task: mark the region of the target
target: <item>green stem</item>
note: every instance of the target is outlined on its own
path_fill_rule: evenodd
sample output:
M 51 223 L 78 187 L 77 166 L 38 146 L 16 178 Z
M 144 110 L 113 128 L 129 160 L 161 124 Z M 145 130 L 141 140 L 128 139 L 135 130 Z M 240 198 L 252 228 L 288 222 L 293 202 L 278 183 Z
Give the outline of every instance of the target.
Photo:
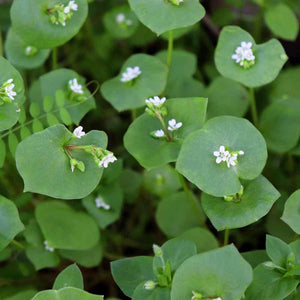
M 262 29 L 263 21 L 264 11 L 262 7 L 261 7 L 258 14 L 257 15 L 256 20 L 254 26 L 253 36 L 257 43 L 259 43 L 261 41 Z
M 194 209 L 194 211 L 197 216 L 199 220 L 200 225 L 203 225 L 203 218 L 200 210 L 199 203 L 198 203 L 196 198 L 194 198 L 186 183 L 186 182 L 183 176 L 176 170 L 180 180 L 182 186 L 185 193 L 187 199 L 190 203 Z
M 53 48 L 52 53 L 52 70 L 58 69 L 57 68 L 57 48 Z
M 133 122 L 135 120 L 137 116 L 137 112 L 136 109 L 132 109 L 131 112 L 131 118 Z
M 19 242 L 15 240 L 13 240 L 10 242 L 19 248 L 23 250 L 25 249 L 25 246 L 23 245 Z
M 224 233 L 224 246 L 228 245 L 229 239 L 230 230 L 228 229 L 226 229 Z
M 167 61 L 167 65 L 170 71 L 171 62 L 172 63 L 173 47 L 173 42 L 174 44 L 173 37 L 173 32 L 171 29 L 169 32 L 168 44 Z
M 0 30 L 0 56 L 3 56 L 3 42 L 2 37 L 2 33 Z
M 251 111 L 253 122 L 256 127 L 258 126 L 258 117 L 256 105 L 255 94 L 254 88 L 250 88 L 250 95 L 251 107 Z

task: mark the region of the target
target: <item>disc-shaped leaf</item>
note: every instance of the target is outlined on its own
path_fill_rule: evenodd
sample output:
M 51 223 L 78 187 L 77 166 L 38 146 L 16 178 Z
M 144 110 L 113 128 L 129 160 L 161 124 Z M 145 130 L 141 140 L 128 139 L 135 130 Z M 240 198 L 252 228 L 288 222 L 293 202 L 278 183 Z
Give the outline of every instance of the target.
M 161 123 L 155 118 L 146 113 L 137 118 L 129 127 L 124 137 L 124 141 L 125 147 L 128 151 L 141 165 L 147 169 L 149 169 L 164 165 L 170 162 L 176 161 L 183 139 L 193 131 L 201 128 L 205 120 L 206 112 L 207 99 L 203 98 L 182 98 L 178 99 L 168 99 L 165 106 L 169 112 L 165 120 L 167 121 L 174 118 L 178 122 L 182 122 L 183 124 L 181 128 L 175 133 L 177 137 L 174 141 L 170 142 L 162 140 L 155 139 L 149 134 L 154 131 L 162 128 Z
M 286 223 L 298 234 L 300 234 L 300 190 L 297 190 L 290 196 L 286 202 L 283 214 L 281 219 Z
M 79 289 L 72 287 L 68 287 L 58 290 L 59 291 L 53 290 L 47 290 L 40 292 L 33 297 L 32 300 L 71 300 L 69 299 L 76 300 L 104 300 L 104 296 L 94 295 L 86 292 L 80 289 Z
M 19 117 L 19 112 L 17 112 L 18 108 L 24 101 L 24 85 L 23 80 L 20 74 L 7 60 L 0 56 L 0 87 L 6 82 L 10 79 L 13 79 L 13 83 L 15 86 L 13 90 L 17 93 L 12 103 L 5 103 L 0 106 L 0 132 L 7 129 L 11 128 L 17 121 Z
M 104 229 L 109 225 L 117 220 L 120 216 L 123 202 L 123 198 L 122 191 L 119 185 L 111 184 L 107 186 L 103 186 L 99 188 L 99 192 L 97 197 L 90 195 L 82 200 L 83 205 L 89 213 L 95 220 L 100 228 Z M 101 198 L 107 206 L 108 204 L 110 209 L 104 209 L 103 207 L 99 208 L 96 205 L 96 198 Z
M 234 246 L 230 245 L 219 249 L 196 255 L 186 260 L 175 273 L 172 284 L 171 299 L 174 300 L 190 300 L 193 296 L 192 291 L 197 292 L 210 299 L 219 297 L 223 299 L 237 300 L 241 299 L 246 289 L 252 280 L 252 270 L 250 266 L 242 257 Z
M 188 199 L 184 192 L 178 192 L 167 197 L 161 200 L 158 206 L 156 213 L 156 219 L 158 224 L 160 228 L 167 236 L 171 237 L 175 237 L 181 234 L 187 230 L 194 227 L 203 225 L 205 221 L 205 215 L 204 215 L 199 201 L 195 195 L 191 193 Z
M 184 1 L 177 6 L 168 1 L 155 0 L 151 1 L 145 0 L 129 0 L 129 4 L 141 22 L 153 31 L 159 35 L 167 31 L 179 28 L 190 26 L 198 22 L 203 18 L 205 14 L 205 10 L 198 0 L 194 0 Z
M 145 99 L 146 99 L 155 95 L 159 95 L 163 92 L 166 85 L 168 70 L 165 64 L 156 58 L 145 54 L 135 54 L 128 59 L 124 64 L 119 75 L 116 77 L 107 81 L 100 87 L 104 98 L 114 106 L 114 108 L 120 111 L 137 108 L 145 105 Z M 139 67 L 142 73 L 131 82 L 121 82 L 122 73 L 124 73 L 128 67 L 132 68 Z
M 256 45 L 254 40 L 249 33 L 236 26 L 226 26 L 221 32 L 215 54 L 215 63 L 218 70 L 223 76 L 234 80 L 240 82 L 246 86 L 251 87 L 258 87 L 270 83 L 276 78 L 287 59 L 286 53 L 278 40 L 274 39 L 260 45 Z M 250 42 L 253 44 L 252 48 L 255 59 L 255 64 L 247 69 L 244 68 L 234 60 L 233 61 L 232 56 L 243 41 L 246 42 Z
M 217 77 L 210 85 L 207 91 L 206 95 L 208 99 L 208 109 L 207 113 L 209 118 L 210 118 L 222 115 L 231 115 L 239 117 L 243 117 L 247 111 L 249 106 L 250 96 L 248 91 L 239 83 L 224 77 Z
M 254 276 L 253 281 L 249 287 L 246 292 L 246 300 L 255 300 L 259 299 L 270 300 L 280 300 L 284 299 L 294 290 L 295 290 L 298 284 L 298 280 L 289 278 L 284 278 L 281 273 L 275 270 L 271 270 L 266 268 L 263 264 L 261 264 L 255 268 L 253 274 Z
M 97 245 L 99 238 L 99 230 L 94 220 L 86 213 L 74 210 L 65 203 L 56 201 L 41 202 L 36 208 L 35 215 L 42 232 L 50 247 L 55 249 L 78 250 L 82 250 L 89 249 Z
M 24 227 L 21 221 L 20 220 L 18 211 L 16 207 L 13 202 L 9 200 L 2 196 L 0 196 L 0 251 L 1 251 L 14 239 L 16 235 L 24 229 Z
M 42 0 L 38 1 L 32 0 L 18 0 L 13 2 L 11 9 L 11 15 L 12 27 L 15 33 L 21 37 L 24 41 L 28 45 L 43 49 L 50 49 L 62 45 L 76 35 L 86 19 L 88 12 L 88 7 L 87 0 L 76 0 L 76 4 L 78 5 L 78 10 L 73 12 L 73 14 L 69 20 L 66 20 L 66 25 L 58 24 L 53 24 L 51 21 L 51 9 L 53 9 L 55 5 L 60 4 L 68 5 L 68 1 L 60 1 Z
M 266 178 L 261 175 L 252 181 L 248 181 L 242 182 L 244 187 L 244 192 L 240 201 L 236 202 L 234 201 L 228 202 L 223 199 L 225 198 L 217 198 L 204 193 L 202 195 L 202 206 L 204 211 L 216 229 L 219 231 L 226 229 L 239 228 L 249 225 L 257 221 L 268 213 L 275 201 L 279 198 L 280 194 L 279 193 Z
M 299 30 L 299 25 L 297 17 L 293 11 L 288 5 L 281 3 L 268 7 L 265 14 L 265 18 L 266 24 L 272 32 L 275 35 L 281 38 L 288 40 L 295 40 L 298 34 Z
M 139 23 L 137 17 L 127 5 L 116 7 L 105 14 L 103 18 L 104 25 L 107 31 L 114 37 L 120 39 L 124 39 L 129 37 L 133 35 L 136 31 L 138 27 Z
M 298 99 L 288 97 L 287 99 L 283 100 L 279 100 L 273 103 L 266 108 L 263 113 L 261 117 L 260 124 L 260 129 L 266 140 L 268 148 L 273 151 L 279 153 L 284 153 L 294 148 L 297 144 L 299 139 L 300 133 L 300 100 Z
M 78 124 L 81 120 L 91 109 L 95 108 L 95 101 L 88 89 L 85 86 L 85 79 L 77 74 L 75 71 L 67 69 L 60 69 L 48 73 L 40 77 L 38 81 L 34 82 L 30 89 L 30 99 L 31 103 L 37 103 L 40 107 L 44 107 L 43 102 L 44 104 L 45 99 L 52 97 L 53 105 L 57 96 L 62 97 L 61 92 L 57 93 L 59 90 L 64 92 L 65 96 L 64 103 L 64 107 L 69 113 L 74 123 Z M 68 87 L 69 80 L 74 79 L 75 77 L 82 86 L 86 100 L 78 101 L 72 100 L 70 96 L 68 96 L 69 86 Z M 55 110 L 56 117 L 59 117 L 59 109 L 51 107 L 50 111 Z
M 86 171 L 82 172 L 76 169 L 74 172 L 71 171 L 70 160 L 64 149 L 65 144 L 74 145 L 94 145 L 103 148 L 107 146 L 107 137 L 104 132 L 96 131 L 91 131 L 80 139 L 72 139 L 72 133 L 67 130 L 63 125 L 57 125 L 34 134 L 20 143 L 18 146 L 16 156 L 17 168 L 24 181 L 24 190 L 47 195 L 51 197 L 63 199 L 80 199 L 85 197 L 91 193 L 97 186 L 102 175 L 103 169 L 98 167 L 95 163 L 93 157 L 89 154 L 82 150 L 72 150 L 72 155 L 78 160 L 84 162 Z
M 53 289 L 58 290 L 62 288 L 69 287 L 74 287 L 80 289 L 84 289 L 83 279 L 82 274 L 80 270 L 76 264 L 73 264 L 64 269 L 56 278 L 53 287 Z
M 12 64 L 20 68 L 25 69 L 33 69 L 38 67 L 42 65 L 46 60 L 50 54 L 50 50 L 46 49 L 37 49 L 36 48 L 37 52 L 31 55 L 26 53 L 27 47 L 31 46 L 23 41 L 22 39 L 11 30 L 9 30 L 5 43 L 5 51 L 7 58 L 10 62 Z
M 138 257 L 125 258 L 115 261 L 111 263 L 111 270 L 114 280 L 120 288 L 124 294 L 128 296 L 128 297 L 132 297 L 134 291 L 139 284 L 146 281 L 150 280 L 154 280 L 153 267 L 152 269 L 153 263 L 153 258 L 151 257 L 140 256 Z
M 199 188 L 209 194 L 217 197 L 221 197 L 237 193 L 241 187 L 240 179 L 251 180 L 259 176 L 265 165 L 267 157 L 267 153 L 266 144 L 261 134 L 248 120 L 240 118 L 228 116 L 222 116 L 211 119 L 204 125 L 202 129 L 190 134 L 184 142 L 178 158 L 176 168 L 181 173 Z M 222 145 L 232 151 L 244 151 L 244 155 L 239 155 L 237 165 L 228 168 L 226 162 L 216 163 L 216 158 L 213 151 L 218 151 Z

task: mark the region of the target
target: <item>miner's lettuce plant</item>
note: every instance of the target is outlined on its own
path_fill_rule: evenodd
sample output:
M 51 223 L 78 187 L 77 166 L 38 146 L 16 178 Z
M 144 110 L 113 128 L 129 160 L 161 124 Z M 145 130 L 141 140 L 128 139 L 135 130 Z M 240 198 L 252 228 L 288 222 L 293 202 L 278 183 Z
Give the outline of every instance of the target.
M 299 1 L 252 0 L 252 6 L 258 10 L 258 14 L 245 17 L 249 3 L 229 0 L 217 9 L 196 0 L 138 0 L 118 1 L 58 0 L 15 0 L 8 4 L 0 4 L 0 295 L 2 300 L 117 300 L 121 299 L 150 300 L 299 300 L 300 268 L 300 180 L 299 167 L 300 145 L 300 70 L 289 56 L 285 41 L 295 41 L 299 31 L 298 17 L 300 12 Z

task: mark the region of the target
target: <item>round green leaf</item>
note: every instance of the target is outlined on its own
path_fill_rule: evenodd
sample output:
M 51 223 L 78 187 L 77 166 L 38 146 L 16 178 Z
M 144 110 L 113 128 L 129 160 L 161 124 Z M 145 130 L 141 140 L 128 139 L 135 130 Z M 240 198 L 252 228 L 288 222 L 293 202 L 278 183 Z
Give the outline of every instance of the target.
M 100 187 L 97 197 L 91 195 L 83 199 L 82 202 L 83 205 L 89 213 L 89 214 L 93 216 L 99 227 L 103 229 L 114 222 L 120 217 L 123 200 L 122 190 L 121 190 L 119 185 L 113 184 L 108 185 L 110 186 L 104 186 Z M 103 208 L 98 208 L 95 203 L 95 199 L 99 197 L 102 198 L 106 204 L 110 206 L 110 210 L 106 210 Z
M 85 86 L 85 79 L 77 74 L 75 71 L 67 69 L 59 69 L 48 73 L 40 77 L 39 80 L 33 83 L 30 89 L 30 94 L 29 94 L 31 103 L 37 103 L 40 107 L 44 107 L 44 102 L 46 98 L 50 103 L 50 98 L 52 98 L 52 105 L 54 105 L 54 99 L 62 97 L 62 92 L 57 91 L 64 91 L 65 96 L 64 103 L 64 107 L 69 113 L 72 119 L 75 124 L 79 124 L 81 120 L 90 110 L 95 108 L 95 101 L 93 97 L 89 91 Z M 83 101 L 77 101 L 73 100 L 67 95 L 68 91 L 68 81 L 75 78 L 77 79 L 79 84 L 81 84 L 84 92 L 84 94 L 87 99 Z M 54 107 L 49 108 L 48 105 L 46 111 L 55 111 L 55 116 L 59 118 L 59 110 Z
M 291 8 L 287 5 L 282 3 L 275 5 L 271 5 L 267 10 L 264 17 L 265 17 L 266 24 L 274 35 L 287 40 L 292 40 L 292 41 L 296 39 L 299 31 L 299 25 L 297 17 Z
M 207 114 L 209 118 L 215 117 L 223 115 L 230 115 L 239 117 L 243 117 L 247 111 L 249 106 L 250 98 L 249 92 L 240 84 L 232 80 L 222 77 L 217 77 L 210 85 L 207 91 L 208 105 L 208 109 Z
M 176 132 L 177 136 L 177 140 L 170 142 L 163 140 L 154 139 L 150 134 L 152 132 L 163 127 L 157 118 L 152 117 L 147 113 L 145 113 L 136 119 L 129 127 L 124 137 L 124 145 L 127 150 L 144 168 L 149 169 L 164 165 L 170 162 L 176 161 L 183 139 L 193 131 L 201 128 L 205 120 L 207 99 L 201 98 L 182 98 L 178 99 L 171 99 L 167 100 L 165 106 L 169 112 L 165 120 L 167 121 L 175 118 L 179 122 L 183 123 L 182 127 Z
M 284 153 L 294 148 L 297 144 L 299 139 L 300 133 L 300 100 L 288 97 L 287 99 L 283 100 L 279 100 L 273 103 L 266 108 L 263 113 L 261 117 L 260 124 L 260 129 L 266 140 L 268 148 L 273 151 L 279 153 Z
M 171 297 L 172 300 L 190 300 L 192 297 L 192 291 L 200 293 L 205 297 L 214 298 L 220 297 L 225 300 L 240 300 L 242 297 L 247 287 L 252 280 L 252 270 L 250 266 L 242 257 L 234 246 L 230 245 L 225 247 L 200 254 L 191 257 L 184 262 L 175 273 L 172 284 Z
M 167 31 L 179 28 L 186 27 L 190 26 L 198 22 L 203 18 L 205 14 L 205 10 L 198 0 L 189 0 L 184 2 L 177 6 L 168 1 L 154 0 L 150 1 L 146 0 L 129 0 L 129 4 L 141 22 L 153 31 L 159 35 Z
M 195 195 L 191 193 L 190 196 L 194 198 L 193 200 L 187 197 L 184 192 L 180 192 L 171 195 L 161 200 L 158 206 L 156 213 L 156 219 L 158 224 L 160 228 L 167 236 L 171 237 L 175 237 L 181 234 L 187 230 L 194 227 L 203 225 L 205 221 L 205 216 L 200 205 L 199 201 Z
M 128 59 L 124 64 L 119 75 L 116 77 L 107 81 L 101 86 L 101 90 L 104 97 L 116 110 L 121 111 L 137 108 L 145 105 L 145 99 L 146 99 L 155 95 L 159 95 L 163 92 L 166 85 L 168 70 L 165 64 L 161 62 L 156 58 L 145 54 L 135 54 Z M 128 67 L 132 68 L 138 66 L 143 73 L 131 82 L 121 82 L 122 73 L 125 72 Z
M 73 150 L 72 153 L 77 160 L 85 162 L 85 172 L 80 172 L 79 170 L 71 171 L 70 164 L 70 160 L 64 150 L 64 146 L 67 142 L 71 145 L 93 145 L 105 148 L 107 144 L 107 137 L 104 132 L 96 131 L 91 131 L 80 139 L 72 139 L 72 133 L 67 130 L 63 125 L 57 125 L 34 134 L 20 143 L 17 149 L 16 158 L 17 168 L 23 179 L 25 185 L 24 190 L 47 195 L 51 197 L 65 199 L 80 199 L 85 197 L 91 193 L 97 186 L 102 175 L 103 169 L 98 167 L 95 163 L 92 156 L 86 153 L 82 150 Z
M 136 31 L 138 27 L 139 23 L 139 22 L 136 16 L 130 9 L 127 5 L 123 5 L 125 6 L 120 6 L 113 9 L 105 14 L 103 18 L 104 26 L 105 26 L 107 31 L 114 37 L 118 39 L 125 39 L 133 35 Z M 121 21 L 123 17 L 124 19 L 125 20 Z M 119 22 L 118 18 L 120 18 Z
M 14 99 L 13 103 L 5 103 L 2 105 L 0 105 L 0 132 L 7 129 L 11 128 L 18 120 L 20 115 L 17 111 L 18 107 L 24 102 L 24 85 L 23 80 L 20 74 L 7 60 L 0 56 L 0 86 L 8 80 L 12 78 L 15 85 L 14 90 L 17 94 Z
M 72 299 L 73 300 L 104 300 L 104 297 L 102 296 L 90 294 L 82 290 L 75 288 L 71 287 L 67 287 L 59 290 L 58 291 L 54 290 L 47 290 L 40 292 L 33 297 L 32 300 L 68 300 Z
M 200 189 L 209 194 L 217 197 L 221 197 L 237 193 L 241 189 L 241 184 L 238 178 L 249 180 L 256 178 L 261 172 L 265 165 L 267 157 L 267 151 L 265 141 L 260 133 L 248 120 L 240 118 L 228 116 L 223 116 L 211 119 L 204 125 L 202 129 L 190 134 L 184 142 L 178 158 L 176 168 L 181 173 Z M 231 151 L 244 151 L 244 155 L 238 157 L 238 162 L 236 166 L 232 166 L 228 168 L 225 162 L 218 164 L 216 162 L 216 157 L 213 155 L 214 151 L 218 151 L 221 145 L 225 146 Z
M 78 10 L 73 12 L 72 18 L 66 21 L 66 26 L 62 26 L 61 24 L 52 24 L 48 10 L 53 9 L 55 5 L 60 4 L 67 5 L 68 1 L 48 0 L 39 0 L 38 2 L 35 0 L 15 0 L 11 8 L 11 17 L 12 27 L 15 33 L 21 37 L 27 45 L 34 46 L 43 49 L 50 49 L 62 45 L 76 35 L 86 19 L 88 12 L 88 7 L 87 0 L 76 0 L 76 4 L 78 4 Z
M 251 87 L 258 87 L 272 82 L 278 75 L 281 69 L 287 60 L 286 54 L 282 46 L 278 40 L 273 39 L 261 45 L 256 45 L 254 40 L 249 33 L 236 26 L 225 26 L 220 35 L 217 47 L 215 53 L 215 63 L 218 70 L 223 76 L 234 80 L 240 82 L 246 86 Z M 255 64 L 248 69 L 245 69 L 233 60 L 232 56 L 235 52 L 236 48 L 240 46 L 243 41 L 253 43 L 252 47 L 255 58 Z
M 55 249 L 78 250 L 82 250 L 89 249 L 97 245 L 99 238 L 99 231 L 95 222 L 88 214 L 74 210 L 65 203 L 57 201 L 49 201 L 41 203 L 36 207 L 35 214 L 38 223 L 45 238 L 48 242 L 49 246 Z
M 9 200 L 2 196 L 0 196 L 0 251 L 1 251 L 14 239 L 17 234 L 23 230 L 24 230 L 24 226 L 20 220 L 18 211 L 16 207 L 13 202 Z
M 216 229 L 219 231 L 227 229 L 238 228 L 244 227 L 257 221 L 267 214 L 270 210 L 275 201 L 279 198 L 280 194 L 279 193 L 266 178 L 261 175 L 252 181 L 248 181 L 243 182 L 244 192 L 239 202 L 232 201 L 230 202 L 225 201 L 224 198 L 217 198 L 204 193 L 202 195 L 202 206 L 204 211 Z
M 50 50 L 46 49 L 39 50 L 38 48 L 36 53 L 32 55 L 26 55 L 26 49 L 29 45 L 25 43 L 22 39 L 11 30 L 9 30 L 5 43 L 5 51 L 7 58 L 10 62 L 12 64 L 20 68 L 25 69 L 33 69 L 38 67 L 44 64 L 50 53 Z
M 286 202 L 283 214 L 281 218 L 284 222 L 288 224 L 297 234 L 300 234 L 300 190 L 297 190 L 290 196 Z

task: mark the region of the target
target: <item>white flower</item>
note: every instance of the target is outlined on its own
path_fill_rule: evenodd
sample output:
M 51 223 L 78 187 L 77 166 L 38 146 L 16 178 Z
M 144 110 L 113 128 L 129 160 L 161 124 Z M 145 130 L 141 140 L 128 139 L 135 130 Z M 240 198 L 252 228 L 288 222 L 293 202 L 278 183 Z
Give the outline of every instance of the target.
M 161 137 L 164 137 L 165 136 L 165 132 L 161 129 L 156 131 L 155 130 L 154 135 L 159 138 Z
M 157 283 L 151 280 L 147 281 L 144 285 L 144 289 L 148 290 L 152 290 L 156 287 Z
M 105 202 L 103 198 L 99 197 L 98 196 L 95 200 L 95 204 L 97 208 L 103 208 L 105 210 L 110 210 L 111 206 L 106 203 Z
M 223 300 L 221 299 L 223 298 L 220 297 L 212 299 L 213 300 Z
M 46 239 L 44 242 L 45 250 L 50 252 L 54 252 L 54 248 L 49 246 L 48 242 Z
M 77 94 L 83 94 L 84 92 L 82 88 L 82 85 L 79 84 L 77 80 L 77 78 L 76 78 L 69 80 L 69 86 L 72 91 Z
M 32 46 L 27 46 L 25 49 L 25 53 L 27 56 L 31 55 L 33 48 Z
M 218 158 L 216 158 L 216 163 L 218 164 L 222 162 L 222 161 L 226 161 L 227 159 L 230 155 L 229 151 L 225 151 L 225 147 L 224 146 L 220 146 L 219 151 L 215 151 L 214 150 L 213 155 Z
M 136 78 L 142 74 L 142 73 L 139 67 L 137 66 L 136 66 L 132 68 L 130 67 L 129 66 L 126 70 L 126 72 L 122 73 L 121 83 L 122 82 L 127 82 L 132 80 Z
M 85 135 L 85 131 L 84 133 L 83 128 L 82 126 L 78 126 L 73 132 L 73 135 L 78 138 L 79 138 L 79 139 Z
M 119 24 L 124 22 L 125 20 L 126 19 L 124 14 L 123 13 L 119 13 L 116 17 L 116 22 L 119 23 Z
M 76 11 L 78 10 L 78 5 L 74 2 L 76 1 L 69 1 L 68 5 L 65 7 L 64 12 L 66 14 L 70 13 L 71 10 Z
M 182 127 L 182 122 L 178 122 L 178 124 L 175 119 L 172 119 L 168 121 L 168 126 L 169 124 L 168 129 L 169 131 L 173 131 L 177 130 Z
M 145 100 L 146 104 L 153 104 L 153 105 L 158 107 L 159 106 L 160 106 L 165 103 L 166 99 L 165 97 L 161 98 L 161 99 L 157 96 L 152 97 L 154 98 L 150 98 Z
M 230 167 L 231 166 L 236 166 L 237 160 L 238 155 L 235 153 L 233 155 L 232 153 L 229 157 L 228 156 L 226 160 L 227 166 L 229 169 Z
M 111 163 L 112 163 L 116 161 L 117 159 L 114 155 L 113 153 L 110 153 L 108 154 L 102 158 L 102 159 L 99 163 L 99 167 L 103 167 L 102 166 L 105 168 L 107 168 L 110 162 Z
M 246 43 L 248 42 L 243 41 L 242 43 L 241 41 L 241 46 L 237 47 L 235 51 L 235 54 L 232 55 L 232 59 L 234 60 L 242 66 L 244 66 L 246 61 L 253 63 L 254 63 L 255 59 L 255 56 L 253 55 L 252 46 L 253 46 L 251 42 Z
M 8 97 L 12 100 L 14 100 L 14 97 L 18 94 L 14 91 L 13 90 L 15 86 L 13 83 L 13 79 L 11 79 L 7 80 L 4 84 L 4 89 L 7 96 Z

